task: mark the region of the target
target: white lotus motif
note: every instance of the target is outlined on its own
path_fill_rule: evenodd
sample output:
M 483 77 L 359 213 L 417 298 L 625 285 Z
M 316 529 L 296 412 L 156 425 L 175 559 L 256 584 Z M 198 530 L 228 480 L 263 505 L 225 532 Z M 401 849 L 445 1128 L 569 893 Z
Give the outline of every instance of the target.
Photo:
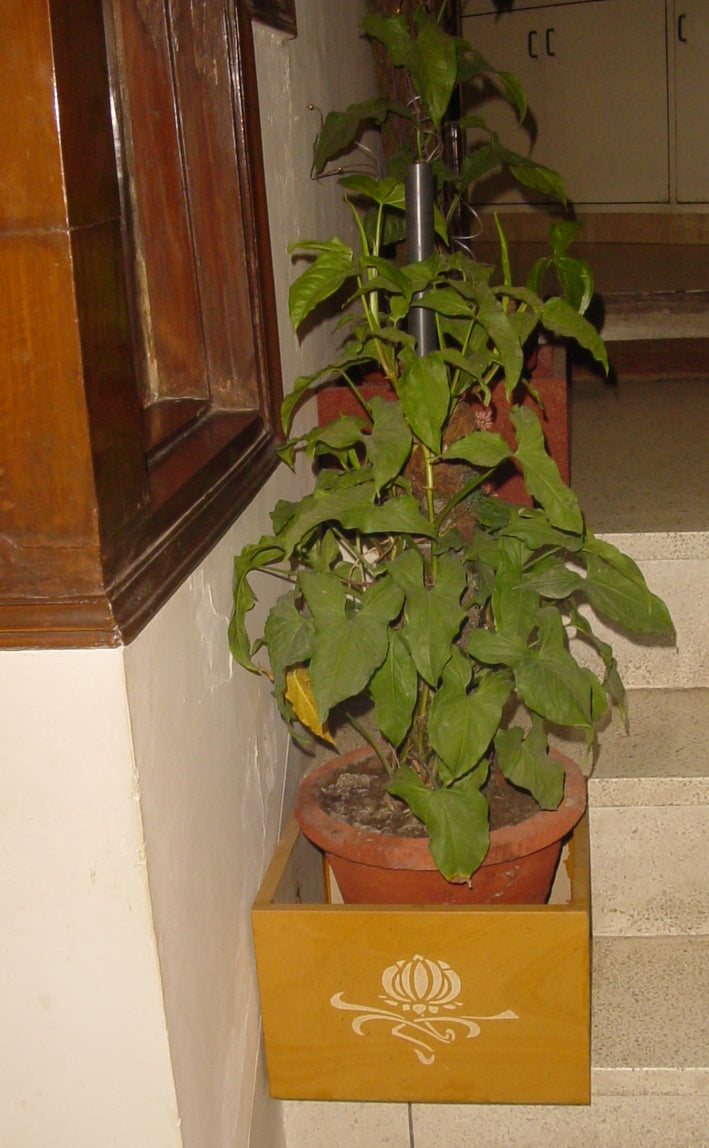
M 430 960 L 417 954 L 408 961 L 400 960 L 385 970 L 382 976 L 382 986 L 385 991 L 384 1001 L 391 1006 L 401 1002 L 404 1011 L 412 1011 L 420 1016 L 428 1012 L 436 1015 L 441 1007 L 461 1007 L 461 1003 L 456 1000 L 462 990 L 459 976 L 446 962 Z
M 385 969 L 380 981 L 385 993 L 379 996 L 391 1010 L 345 1002 L 342 992 L 332 996 L 330 1002 L 334 1008 L 358 1013 L 352 1022 L 352 1029 L 358 1035 L 363 1035 L 363 1025 L 375 1021 L 386 1021 L 391 1027 L 391 1035 L 414 1044 L 414 1052 L 422 1064 L 429 1065 L 436 1060 L 432 1041 L 450 1045 L 461 1032 L 468 1038 L 478 1037 L 481 1031 L 479 1021 L 519 1019 L 510 1009 L 491 1016 L 477 1016 L 451 1015 L 463 1006 L 459 999 L 462 989 L 460 977 L 447 962 L 415 954 L 412 958 L 399 960 Z

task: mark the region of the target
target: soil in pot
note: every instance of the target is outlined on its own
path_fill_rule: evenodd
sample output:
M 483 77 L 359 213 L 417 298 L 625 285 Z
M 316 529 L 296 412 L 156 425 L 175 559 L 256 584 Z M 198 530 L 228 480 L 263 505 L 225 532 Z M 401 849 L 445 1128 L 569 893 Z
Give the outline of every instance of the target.
M 319 800 L 322 808 L 332 818 L 364 831 L 415 838 L 426 838 L 426 828 L 413 814 L 405 803 L 387 792 L 388 775 L 374 759 L 368 758 L 354 763 L 348 768 L 336 772 L 330 781 L 321 787 Z M 540 812 L 540 806 L 531 795 L 508 782 L 497 768 L 493 767 L 482 791 L 489 804 L 489 826 L 491 831 L 518 824 Z

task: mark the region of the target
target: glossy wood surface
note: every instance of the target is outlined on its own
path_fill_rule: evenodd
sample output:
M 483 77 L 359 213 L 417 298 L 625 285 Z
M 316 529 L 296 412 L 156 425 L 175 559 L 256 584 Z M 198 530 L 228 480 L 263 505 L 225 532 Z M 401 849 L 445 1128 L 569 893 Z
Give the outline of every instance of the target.
M 242 5 L 215 4 L 203 20 L 194 5 L 128 0 L 7 0 L 0 43 L 0 640 L 1 646 L 108 645 L 129 641 L 229 525 L 274 467 L 280 377 L 251 30 Z M 158 124 L 136 161 L 132 125 Z M 166 405 L 176 397 L 190 408 L 166 416 Z M 194 109 L 189 132 L 180 117 L 182 105 Z

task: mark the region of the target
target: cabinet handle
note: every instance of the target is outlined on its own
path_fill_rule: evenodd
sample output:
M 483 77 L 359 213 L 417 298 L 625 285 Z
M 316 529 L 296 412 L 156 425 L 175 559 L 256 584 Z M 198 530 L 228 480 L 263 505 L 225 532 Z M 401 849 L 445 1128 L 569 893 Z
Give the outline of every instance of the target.
M 687 39 L 685 33 L 686 12 L 679 15 L 677 23 L 677 30 L 678 40 L 682 43 L 687 43 Z
M 533 59 L 538 59 L 538 54 L 535 48 L 536 38 L 539 33 L 535 30 L 531 30 L 528 34 L 528 56 Z
M 552 49 L 552 42 L 551 37 L 555 30 L 551 27 L 546 29 L 545 36 L 546 54 L 551 57 L 555 57 L 556 53 Z

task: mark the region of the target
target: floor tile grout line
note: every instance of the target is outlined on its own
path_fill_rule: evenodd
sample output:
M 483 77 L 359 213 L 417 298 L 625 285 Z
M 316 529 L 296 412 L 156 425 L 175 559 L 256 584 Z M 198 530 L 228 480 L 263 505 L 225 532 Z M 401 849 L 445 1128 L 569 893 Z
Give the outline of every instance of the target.
M 415 1141 L 413 1119 L 413 1107 L 411 1103 L 408 1103 L 407 1107 L 408 1111 L 408 1119 L 409 1141 L 409 1148 L 415 1148 Z

